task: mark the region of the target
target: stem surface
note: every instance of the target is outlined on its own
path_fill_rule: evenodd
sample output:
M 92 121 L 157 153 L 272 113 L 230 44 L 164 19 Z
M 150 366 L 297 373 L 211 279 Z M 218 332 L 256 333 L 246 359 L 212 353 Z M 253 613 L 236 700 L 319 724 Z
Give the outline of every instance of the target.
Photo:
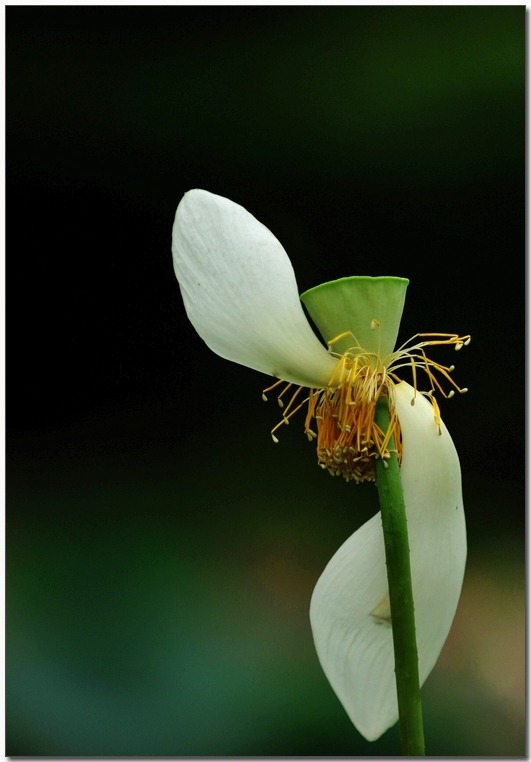
M 417 648 L 406 514 L 400 471 L 396 454 L 391 452 L 391 457 L 385 460 L 378 458 L 375 463 L 377 488 L 379 497 L 384 537 L 395 662 L 395 671 L 402 750 L 403 756 L 425 756 L 425 750 L 419 680 Z M 375 421 L 384 433 L 388 431 L 390 423 L 387 397 L 380 397 L 376 406 Z M 396 449 L 392 438 L 387 446 L 390 451 Z

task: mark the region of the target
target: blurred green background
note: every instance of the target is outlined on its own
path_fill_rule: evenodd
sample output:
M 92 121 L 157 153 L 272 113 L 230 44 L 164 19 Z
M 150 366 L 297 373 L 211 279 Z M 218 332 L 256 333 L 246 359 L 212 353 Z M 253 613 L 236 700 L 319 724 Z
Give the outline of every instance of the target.
M 462 599 L 450 637 L 423 691 L 428 754 L 446 756 L 512 756 L 525 754 L 524 639 L 524 7 L 9 7 L 7 11 L 7 213 L 8 265 L 7 754 L 28 756 L 395 755 L 401 752 L 397 727 L 370 745 L 355 731 L 321 671 L 312 644 L 307 610 L 317 577 L 340 544 L 378 509 L 373 486 L 346 484 L 315 467 L 315 451 L 302 434 L 303 417 L 273 445 L 268 432 L 278 419 L 278 407 L 260 401 L 267 378 L 210 354 L 187 321 L 172 269 L 169 238 L 176 207 L 184 191 L 198 186 L 240 202 L 276 234 L 292 258 L 301 291 L 329 279 L 355 274 L 404 276 L 411 279 L 400 339 L 425 331 L 472 333 L 472 345 L 455 357 L 456 379 L 471 391 L 441 406 L 461 458 L 470 550 Z

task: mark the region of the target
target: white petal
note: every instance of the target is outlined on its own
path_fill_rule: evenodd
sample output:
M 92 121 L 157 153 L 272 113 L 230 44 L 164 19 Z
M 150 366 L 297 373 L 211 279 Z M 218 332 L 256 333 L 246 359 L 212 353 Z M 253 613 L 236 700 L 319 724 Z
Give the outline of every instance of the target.
M 329 383 L 336 364 L 314 334 L 302 310 L 292 265 L 284 249 L 271 232 L 242 207 L 222 197 L 200 190 L 193 190 L 185 194 L 178 207 L 174 224 L 172 250 L 175 270 L 188 316 L 198 333 L 212 350 L 222 357 L 263 372 L 304 386 L 323 387 Z
M 397 411 L 403 434 L 403 458 L 401 470 L 408 524 L 418 649 L 420 679 L 422 684 L 435 664 L 451 626 L 460 595 L 466 558 L 466 533 L 462 498 L 459 460 L 451 438 L 443 423 L 439 436 L 431 405 L 424 396 L 417 396 L 415 407 L 410 404 L 413 388 L 403 381 L 397 387 Z M 319 579 L 313 594 L 310 613 L 316 649 L 323 668 L 333 688 L 356 727 L 367 740 L 375 740 L 398 719 L 391 626 L 371 615 L 387 594 L 386 568 L 380 514 L 378 513 L 347 540 L 334 556 Z

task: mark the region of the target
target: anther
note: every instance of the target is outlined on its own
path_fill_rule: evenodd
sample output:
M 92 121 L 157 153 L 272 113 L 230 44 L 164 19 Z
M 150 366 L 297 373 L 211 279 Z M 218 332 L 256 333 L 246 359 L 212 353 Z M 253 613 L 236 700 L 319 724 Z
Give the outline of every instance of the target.
M 415 404 L 415 398 L 413 397 L 410 402 L 411 406 L 414 406 Z
M 373 319 L 371 322 L 371 330 L 375 330 L 378 326 L 378 328 L 380 327 L 380 323 L 377 319 Z
M 277 437 L 273 434 L 271 434 L 273 442 L 275 443 L 279 443 L 279 441 Z
M 471 337 L 469 337 L 464 343 L 465 346 L 468 346 L 469 345 L 471 341 Z
M 455 350 L 458 351 L 464 346 L 464 343 L 462 342 L 457 342 L 455 345 Z
M 281 398 L 279 397 L 277 400 L 279 407 L 283 408 L 284 406 L 284 404 Z
M 448 399 L 452 398 L 455 394 L 455 391 L 451 389 L 447 396 Z
M 468 388 L 463 388 L 459 389 L 460 394 L 461 393 L 465 393 L 468 392 Z
M 455 370 L 455 366 L 453 365 L 452 365 L 451 366 L 447 368 L 448 373 L 449 372 L 453 372 L 451 371 Z
M 267 402 L 268 400 L 267 395 L 266 397 L 265 393 L 262 393 L 262 397 L 263 401 Z

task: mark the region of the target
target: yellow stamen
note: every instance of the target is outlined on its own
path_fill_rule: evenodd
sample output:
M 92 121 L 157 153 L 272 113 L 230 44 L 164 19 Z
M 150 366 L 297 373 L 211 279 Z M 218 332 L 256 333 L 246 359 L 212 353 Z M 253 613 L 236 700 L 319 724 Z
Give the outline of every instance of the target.
M 286 383 L 284 380 L 281 379 L 277 381 L 272 385 L 264 390 L 263 390 L 262 394 L 262 398 L 264 401 L 268 401 L 268 399 L 266 395 L 266 392 L 268 392 L 272 390 L 281 384 Z
M 470 335 L 419 333 L 386 358 L 380 358 L 378 354 L 364 352 L 352 332 L 346 332 L 329 341 L 329 352 L 338 360 L 327 388 L 310 390 L 309 395 L 295 407 L 295 401 L 302 388 L 298 386 L 285 407 L 282 397 L 293 385 L 279 380 L 263 391 L 262 398 L 267 401 L 266 393 L 285 383 L 286 385 L 277 398 L 280 406 L 284 408 L 282 420 L 271 430 L 272 441 L 279 443 L 274 433 L 308 402 L 308 409 L 305 422 L 305 433 L 310 441 L 317 439 L 318 464 L 333 475 L 341 475 L 348 481 L 373 481 L 375 477 L 374 461 L 381 457 L 385 468 L 392 451 L 401 463 L 402 456 L 402 440 L 400 426 L 395 408 L 395 384 L 402 380 L 396 371 L 407 366 L 411 370 L 414 390 L 411 404 L 414 405 L 417 392 L 429 398 L 433 408 L 435 422 L 441 435 L 441 413 L 433 392 L 438 391 L 449 400 L 456 392 L 465 393 L 468 388 L 460 388 L 450 375 L 455 366 L 445 366 L 428 358 L 424 348 L 429 346 L 452 345 L 458 350 L 470 343 Z M 391 419 L 389 429 L 384 433 L 374 422 L 376 403 L 380 396 L 388 396 Z M 332 352 L 333 345 L 349 334 L 355 342 L 352 348 L 341 355 Z M 425 371 L 431 388 L 426 392 L 418 392 L 417 369 Z M 442 376 L 454 387 L 446 394 L 437 376 Z M 379 323 L 375 318 L 371 323 L 371 329 L 381 328 Z M 389 443 L 392 438 L 396 448 L 389 451 Z M 314 419 L 316 423 L 317 433 L 311 427 Z M 414 344 L 416 338 L 424 339 Z
M 375 620 L 377 624 L 386 624 L 389 626 L 391 623 L 391 615 L 389 595 L 387 591 L 384 597 L 376 607 L 376 608 L 371 611 L 370 614 Z

